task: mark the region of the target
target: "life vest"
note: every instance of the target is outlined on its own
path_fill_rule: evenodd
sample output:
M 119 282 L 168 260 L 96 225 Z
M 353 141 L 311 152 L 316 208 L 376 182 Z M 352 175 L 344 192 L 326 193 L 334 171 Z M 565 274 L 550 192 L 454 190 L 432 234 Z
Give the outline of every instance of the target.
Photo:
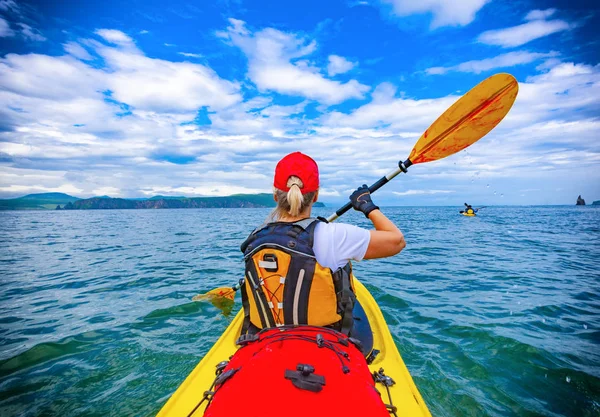
M 469 214 L 474 214 L 474 210 L 472 208 L 468 208 L 466 212 Z
M 332 329 L 309 326 L 285 326 L 263 330 L 254 335 L 242 335 L 237 343 L 241 347 L 230 359 L 217 365 L 217 376 L 209 391 L 205 391 L 203 401 L 209 401 L 203 417 L 222 417 L 242 414 L 249 417 L 264 417 L 347 416 L 390 417 L 390 413 L 397 415 L 392 405 L 386 405 L 376 386 L 378 374 L 371 374 L 366 361 L 354 340 Z
M 284 222 L 269 223 L 255 230 L 241 246 L 245 261 L 245 277 L 241 286 L 242 300 L 245 317 L 242 332 L 286 325 L 300 325 L 329 326 L 348 335 L 353 325 L 352 309 L 355 299 L 352 278 L 352 267 L 350 262 L 335 271 L 322 266 L 317 262 L 313 249 L 315 227 L 321 220 L 309 218 L 292 223 Z

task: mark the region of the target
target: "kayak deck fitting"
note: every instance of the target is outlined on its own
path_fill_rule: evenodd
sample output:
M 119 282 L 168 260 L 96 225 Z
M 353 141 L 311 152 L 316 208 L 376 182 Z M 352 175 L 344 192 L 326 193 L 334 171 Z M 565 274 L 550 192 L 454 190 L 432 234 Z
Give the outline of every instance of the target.
M 373 335 L 373 349 L 379 351 L 368 366 L 371 374 L 375 374 L 375 387 L 380 394 L 383 402 L 394 407 L 396 414 L 390 414 L 404 417 L 431 416 L 429 411 L 402 359 L 379 307 L 372 296 L 362 283 L 355 279 L 355 288 L 357 297 L 369 320 Z M 218 340 L 170 398 L 160 411 L 157 417 L 172 417 L 203 416 L 208 401 L 202 401 L 205 392 L 211 390 L 215 377 L 215 371 L 218 364 L 229 359 L 237 350 L 236 342 L 240 336 L 243 320 L 243 311 L 240 311 Z M 232 397 L 230 415 L 258 416 L 265 417 L 287 415 L 285 410 L 277 410 L 259 405 L 270 400 L 261 398 L 256 401 L 256 414 L 252 414 L 251 404 L 241 404 Z M 301 405 L 299 400 L 305 393 L 299 390 L 298 398 L 289 398 L 290 407 L 296 408 Z M 306 415 L 320 416 L 319 410 L 304 410 Z M 266 385 L 264 391 L 269 391 Z M 319 395 L 317 392 L 310 395 Z

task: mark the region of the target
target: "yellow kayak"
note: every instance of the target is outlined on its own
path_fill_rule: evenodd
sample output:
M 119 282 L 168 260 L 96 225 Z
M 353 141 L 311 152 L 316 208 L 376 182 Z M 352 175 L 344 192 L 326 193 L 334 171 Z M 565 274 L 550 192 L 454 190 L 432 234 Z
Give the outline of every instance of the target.
M 474 217 L 477 215 L 474 213 L 470 213 L 462 212 L 464 213 L 460 213 L 464 216 L 470 217 Z
M 378 354 L 371 358 L 372 362 L 368 366 L 370 373 L 376 373 L 383 368 L 385 375 L 393 380 L 393 386 L 380 382 L 375 383 L 375 388 L 381 395 L 381 400 L 389 404 L 388 398 L 392 399 L 397 410 L 392 415 L 407 417 L 419 417 L 431 415 L 409 372 L 402 359 L 379 307 L 370 292 L 355 278 L 355 287 L 357 298 L 365 313 L 370 323 L 373 335 L 373 351 L 378 350 Z M 159 412 L 157 417 L 172 417 L 203 416 L 208 401 L 202 401 L 204 392 L 212 389 L 212 385 L 215 381 L 215 369 L 218 364 L 229 359 L 239 349 L 236 345 L 241 329 L 243 321 L 243 311 L 240 311 L 228 327 L 214 345 L 179 387 Z M 247 415 L 232 402 L 231 407 L 231 415 Z M 298 402 L 298 398 L 290 398 L 291 402 Z

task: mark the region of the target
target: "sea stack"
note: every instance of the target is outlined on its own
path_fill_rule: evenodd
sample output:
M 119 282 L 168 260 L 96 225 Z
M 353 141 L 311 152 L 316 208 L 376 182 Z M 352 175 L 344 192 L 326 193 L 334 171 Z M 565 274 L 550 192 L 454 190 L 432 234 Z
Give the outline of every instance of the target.
M 585 205 L 585 201 L 581 196 L 580 194 L 577 199 L 576 205 Z

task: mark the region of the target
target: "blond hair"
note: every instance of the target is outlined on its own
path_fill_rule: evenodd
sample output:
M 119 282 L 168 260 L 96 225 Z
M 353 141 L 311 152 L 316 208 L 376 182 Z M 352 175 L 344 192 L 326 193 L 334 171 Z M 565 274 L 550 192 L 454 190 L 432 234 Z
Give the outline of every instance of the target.
M 287 216 L 296 217 L 305 211 L 313 202 L 316 192 L 310 192 L 303 195 L 301 191 L 304 185 L 300 178 L 295 176 L 290 176 L 287 182 L 287 187 L 290 189 L 287 192 L 274 188 L 274 193 L 277 199 L 277 206 L 272 213 L 270 217 L 274 220 L 277 220 Z

